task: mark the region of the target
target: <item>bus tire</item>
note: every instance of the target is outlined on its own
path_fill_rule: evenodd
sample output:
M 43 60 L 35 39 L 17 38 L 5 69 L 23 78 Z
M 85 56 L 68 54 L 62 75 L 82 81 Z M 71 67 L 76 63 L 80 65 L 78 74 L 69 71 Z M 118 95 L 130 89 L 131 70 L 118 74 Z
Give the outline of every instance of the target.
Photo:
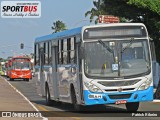
M 27 78 L 26 77 L 25 81 L 29 82 L 29 79 Z
M 14 81 L 14 79 L 12 78 L 10 78 L 10 81 Z
M 126 105 L 126 107 L 127 111 L 132 112 L 136 112 L 138 110 L 139 106 L 139 102 L 132 102 L 124 104 Z
M 46 96 L 45 94 L 46 101 L 46 105 L 50 106 L 51 104 L 50 94 L 49 89 L 47 84 L 46 86 L 46 90 L 45 88 Z
M 74 110 L 78 112 L 79 110 L 79 112 L 82 111 L 82 106 L 77 104 L 77 100 L 75 91 L 73 87 L 71 89 L 71 98 L 74 109 Z

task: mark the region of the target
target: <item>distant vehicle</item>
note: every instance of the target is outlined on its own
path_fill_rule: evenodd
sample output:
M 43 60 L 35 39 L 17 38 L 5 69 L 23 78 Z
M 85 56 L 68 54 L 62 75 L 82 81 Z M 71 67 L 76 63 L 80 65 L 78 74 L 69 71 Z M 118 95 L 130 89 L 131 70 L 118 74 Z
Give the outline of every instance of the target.
M 0 74 L 1 76 L 5 76 L 6 74 L 5 64 L 1 62 L 0 67 Z
M 46 102 L 49 106 L 52 100 L 65 102 L 73 104 L 76 110 L 81 110 L 81 106 L 107 104 L 125 104 L 128 111 L 137 111 L 139 107 L 139 102 L 153 101 L 153 86 L 152 69 L 151 54 L 149 42 L 149 38 L 147 30 L 144 24 L 138 23 L 116 23 L 114 24 L 105 24 L 89 26 L 86 26 L 65 31 L 36 38 L 35 43 L 35 76 L 37 80 L 37 86 L 39 94 L 46 97 Z
M 6 71 L 6 77 L 9 77 L 9 61 L 10 60 L 6 61 L 5 65 Z
M 31 68 L 32 70 L 31 65 L 30 58 L 22 56 L 17 56 L 19 57 L 14 57 L 10 60 L 8 62 L 6 65 L 7 67 L 7 75 L 10 79 L 11 81 L 15 79 L 22 79 L 26 81 L 29 81 L 29 79 L 32 79 L 32 75 Z

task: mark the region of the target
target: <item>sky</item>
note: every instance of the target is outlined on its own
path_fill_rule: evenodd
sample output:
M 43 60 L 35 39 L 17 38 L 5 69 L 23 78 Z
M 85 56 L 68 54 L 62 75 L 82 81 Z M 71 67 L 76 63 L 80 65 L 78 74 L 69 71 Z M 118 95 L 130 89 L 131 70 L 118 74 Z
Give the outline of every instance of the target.
M 39 18 L 2 18 L 0 15 L 0 58 L 6 58 L 9 56 L 27 54 L 33 53 L 34 45 L 34 41 L 36 37 L 39 37 L 45 35 L 50 34 L 53 32 L 51 28 L 51 27 L 55 21 L 59 20 L 63 21 L 66 25 L 68 29 L 74 28 L 85 25 L 89 25 L 89 17 L 85 18 L 85 12 L 91 10 L 92 7 L 93 9 L 93 0 L 39 0 L 41 3 L 41 17 Z M 20 49 L 20 44 L 24 42 L 24 49 Z M 7 0 L 10 1 L 19 1 L 17 0 Z M 27 1 L 25 0 L 18 0 L 21 1 Z M 27 0 L 30 1 L 36 1 L 34 0 Z M 4 0 L 0 0 L 1 1 L 6 1 Z

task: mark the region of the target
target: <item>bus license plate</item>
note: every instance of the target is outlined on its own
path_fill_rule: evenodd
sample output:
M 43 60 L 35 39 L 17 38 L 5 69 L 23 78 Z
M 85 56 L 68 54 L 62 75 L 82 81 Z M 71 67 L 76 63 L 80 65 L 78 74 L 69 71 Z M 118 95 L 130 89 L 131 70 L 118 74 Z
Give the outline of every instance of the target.
M 117 101 L 114 103 L 118 105 L 119 104 L 124 104 L 128 102 L 125 100 L 119 100 L 121 101 Z

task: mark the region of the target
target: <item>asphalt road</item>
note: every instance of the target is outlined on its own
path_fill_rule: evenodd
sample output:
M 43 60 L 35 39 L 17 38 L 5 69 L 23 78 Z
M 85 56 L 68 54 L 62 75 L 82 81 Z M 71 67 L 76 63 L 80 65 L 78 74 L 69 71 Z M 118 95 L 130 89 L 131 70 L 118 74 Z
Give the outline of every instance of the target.
M 106 119 L 113 120 L 122 120 L 126 120 L 130 119 L 135 120 L 139 119 L 144 120 L 156 120 L 160 119 L 160 117 L 153 117 L 158 113 L 159 116 L 160 114 L 160 106 L 160 102 L 149 102 L 141 103 L 139 108 L 138 113 L 126 113 L 126 109 L 124 105 L 112 105 L 94 106 L 85 108 L 85 111 L 81 113 L 69 112 L 67 111 L 73 111 L 73 108 L 71 104 L 69 104 L 63 103 L 58 105 L 46 106 L 45 103 L 45 98 L 43 98 L 36 93 L 36 89 L 35 78 L 34 78 L 28 82 L 21 80 L 10 81 L 11 84 L 16 88 L 32 102 L 45 116 L 49 117 L 49 120 L 54 118 L 55 119 L 61 120 L 65 119 L 66 120 L 70 119 L 75 120 L 95 120 L 99 119 L 106 120 Z M 148 117 L 143 117 L 147 114 Z M 8 80 L 10 79 L 5 78 Z M 56 117 L 56 118 L 54 117 L 55 115 Z M 131 116 L 133 115 L 134 117 Z

